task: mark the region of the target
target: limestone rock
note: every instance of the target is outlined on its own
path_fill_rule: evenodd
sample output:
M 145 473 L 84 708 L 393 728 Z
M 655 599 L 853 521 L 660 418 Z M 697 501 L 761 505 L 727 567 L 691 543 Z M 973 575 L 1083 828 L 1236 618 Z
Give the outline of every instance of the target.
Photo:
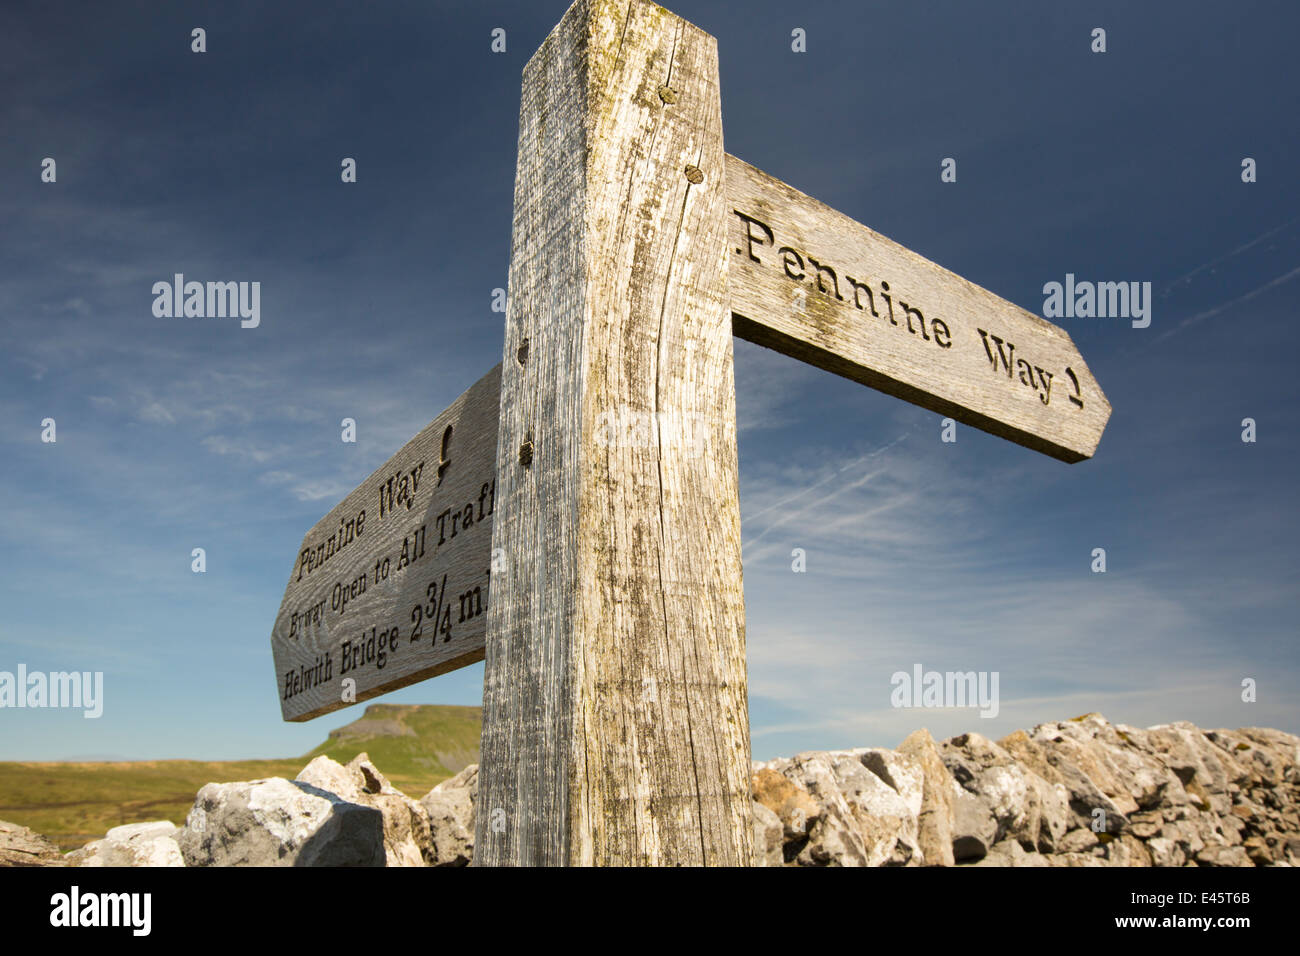
M 366 754 L 362 752 L 345 766 L 324 755 L 312 760 L 297 777 L 297 781 L 330 792 L 350 803 L 375 808 L 383 816 L 385 857 L 387 866 L 424 866 L 434 861 L 434 850 L 429 818 L 425 808 L 393 787 Z
M 953 865 L 953 780 L 942 760 L 929 731 L 922 728 L 908 736 L 897 749 L 898 753 L 912 757 L 923 773 L 922 807 L 918 819 L 918 840 L 926 865 Z
M 1098 834 L 1086 826 L 1069 831 L 1060 842 L 1057 848 L 1057 853 L 1080 853 L 1088 851 L 1099 845 Z
M 1290 856 L 1295 863 L 1300 864 L 1300 834 L 1289 834 L 1281 842 L 1284 854 Z
M 386 863 L 383 814 L 375 808 L 349 802 L 331 792 L 300 781 L 273 778 L 254 781 L 206 785 L 199 791 L 178 841 L 186 866 L 382 866 Z
M 781 817 L 794 852 L 794 863 L 805 866 L 868 866 L 873 859 L 857 826 L 857 818 L 837 779 L 835 765 L 844 755 L 814 752 L 797 755 L 788 762 L 782 774 L 793 787 L 788 791 L 778 787 L 770 777 L 765 779 L 765 793 L 786 793 L 782 805 L 789 812 Z M 810 799 L 812 807 L 805 818 L 801 809 Z M 801 835 L 799 828 L 805 825 L 807 831 Z M 875 779 L 858 763 L 863 773 Z
M 1148 745 L 1156 756 L 1179 780 L 1191 803 L 1201 809 L 1213 809 L 1220 813 L 1230 812 L 1229 787 L 1250 780 L 1249 770 L 1227 749 L 1240 740 L 1221 731 L 1220 738 L 1228 747 L 1214 744 L 1200 729 L 1184 721 L 1148 728 L 1141 744 Z
M 754 849 L 756 866 L 784 866 L 783 844 L 784 827 L 779 817 L 765 805 L 753 799 L 752 806 L 754 825 Z
M 474 846 L 478 784 L 478 764 L 470 764 L 452 777 L 436 785 L 420 802 L 426 814 L 431 831 L 432 849 L 431 865 L 439 866 L 466 866 L 472 862 Z
M 1123 762 L 1118 759 L 1115 747 L 1103 739 L 1102 726 L 1109 727 L 1100 715 L 1090 714 L 1074 720 L 1048 723 L 1035 727 L 1030 737 L 1044 746 L 1047 760 L 1069 792 L 1070 805 L 1079 826 L 1091 826 L 1097 809 L 1105 813 L 1105 831 L 1117 834 L 1128 828 L 1126 813 L 1136 812 L 1140 807 L 1125 781 Z
M 753 798 L 774 812 L 784 825 L 786 840 L 800 840 L 807 836 L 811 828 L 820 818 L 821 810 L 816 800 L 801 786 L 794 783 L 782 770 L 793 766 L 790 760 L 779 760 L 757 767 L 751 782 Z
M 470 764 L 452 777 L 435 786 L 434 790 L 464 789 L 468 791 L 472 800 L 476 802 L 478 790 L 478 764 Z
M 1036 791 L 1039 813 L 1039 820 L 1036 849 L 1044 853 L 1052 853 L 1075 820 L 1070 805 L 1070 791 L 1066 786 L 1062 775 L 1051 763 L 1044 748 L 1023 731 L 1018 730 L 999 741 L 999 745 L 1026 773 L 1030 784 Z M 1021 837 L 1032 834 L 1032 826 Z
M 966 865 L 981 867 L 1000 867 L 1004 866 L 1017 867 L 1047 867 L 1051 865 L 1046 856 L 1035 852 L 1027 852 L 1016 839 L 1008 839 L 995 844 L 981 860 Z
M 168 820 L 124 825 L 110 829 L 103 839 L 91 842 L 65 856 L 68 865 L 83 867 L 177 867 L 185 865 L 178 842 L 181 829 Z
M 45 837 L 26 827 L 0 820 L 0 867 L 63 866 L 65 862 L 56 845 Z
M 967 791 L 980 797 L 989 807 L 997 824 L 996 842 L 1011 836 L 1029 850 L 1039 849 L 1044 842 L 1049 848 L 1064 830 L 1064 787 L 1059 789 L 1031 770 L 1022 767 L 1008 751 L 979 734 L 967 733 L 944 742 L 940 748 L 945 763 L 956 781 Z M 1047 838 L 1040 838 L 1046 808 L 1049 815 Z
M 924 788 L 924 773 L 920 762 L 915 758 L 893 751 L 881 748 L 862 748 L 855 751 L 864 766 L 892 788 L 904 802 L 912 815 L 919 817 L 922 808 Z
M 1275 862 L 1276 858 L 1274 851 L 1263 836 L 1253 836 L 1244 841 L 1243 848 L 1254 865 L 1259 866 L 1266 866 Z
M 444 787 L 445 782 L 432 789 L 421 801 L 431 831 L 432 863 L 439 866 L 467 866 L 472 862 L 474 845 L 475 817 L 475 806 L 469 787 Z
M 954 784 L 953 802 L 954 806 L 952 857 L 956 863 L 974 861 L 984 858 L 995 843 L 999 828 L 989 801 L 981 796 L 963 790 Z
M 1009 734 L 996 742 L 973 732 L 936 743 L 925 729 L 913 733 L 895 750 L 871 748 L 804 753 L 752 765 L 754 864 L 817 866 L 953 865 L 1004 866 L 1300 866 L 1300 738 L 1269 729 L 1202 730 L 1184 721 L 1140 729 L 1088 714 Z M 201 791 L 182 832 L 163 833 L 168 824 L 121 828 L 69 856 L 69 863 L 104 865 L 175 865 L 172 843 L 188 865 L 466 865 L 473 860 L 478 767 L 472 765 L 435 787 L 418 803 L 399 793 L 364 754 L 345 766 L 325 757 L 312 761 L 295 782 L 275 780 L 208 786 Z M 0 823 L 0 863 L 12 849 L 16 827 Z
M 1108 864 L 1102 856 L 1086 853 L 1067 852 L 1063 853 L 1059 852 L 1045 857 L 1049 866 L 1058 867 L 1104 867 Z
M 1110 839 L 1104 845 L 1104 855 L 1109 864 L 1115 866 L 1140 867 L 1149 867 L 1153 865 L 1153 854 L 1145 843 L 1131 834 L 1123 834 L 1119 837 Z
M 1146 841 L 1146 846 L 1152 857 L 1152 865 L 1158 867 L 1175 867 L 1182 866 L 1186 859 L 1185 853 L 1180 846 L 1171 839 L 1163 837 L 1156 837 Z
M 906 799 L 892 786 L 864 765 L 862 752 L 851 751 L 827 754 L 835 783 L 848 806 L 854 826 L 867 854 L 866 865 L 919 865 L 923 856 L 918 843 L 918 825 L 921 776 L 919 767 L 906 767 L 906 757 L 895 760 L 892 777 L 899 780 L 911 799 Z
M 1197 863 L 1203 866 L 1238 867 L 1248 867 L 1253 865 L 1244 847 L 1215 844 L 1204 847 L 1195 857 Z

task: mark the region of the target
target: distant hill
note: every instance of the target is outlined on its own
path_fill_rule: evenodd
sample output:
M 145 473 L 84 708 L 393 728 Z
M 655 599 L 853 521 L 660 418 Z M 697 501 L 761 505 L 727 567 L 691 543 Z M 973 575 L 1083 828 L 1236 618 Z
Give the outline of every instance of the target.
M 359 719 L 330 732 L 327 740 L 305 756 L 278 760 L 219 761 L 172 760 L 103 762 L 0 762 L 0 818 L 27 826 L 51 838 L 65 851 L 77 848 L 121 824 L 165 819 L 181 824 L 203 784 L 280 776 L 292 779 L 313 757 L 324 754 L 343 763 L 365 750 L 395 786 L 417 799 L 439 782 L 478 760 L 481 708 L 461 706 L 370 704 Z
M 303 764 L 322 753 L 344 764 L 363 751 L 368 753 L 377 767 L 398 788 L 417 798 L 423 796 L 434 784 L 455 774 L 469 764 L 478 762 L 481 724 L 481 707 L 437 705 L 371 704 L 358 720 L 330 732 L 327 740 L 304 757 Z

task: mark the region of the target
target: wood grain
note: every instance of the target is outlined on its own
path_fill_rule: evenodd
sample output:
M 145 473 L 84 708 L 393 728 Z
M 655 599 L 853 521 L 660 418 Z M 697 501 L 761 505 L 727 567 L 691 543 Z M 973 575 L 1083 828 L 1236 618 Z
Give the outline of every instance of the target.
M 1111 412 L 1110 405 L 1066 331 L 926 259 L 731 155 L 726 159 L 727 231 L 730 253 L 730 292 L 736 335 L 1066 462 L 1092 457 Z
M 483 659 L 495 489 L 497 432 L 501 369 L 497 365 L 310 529 L 297 553 L 271 638 L 278 690 L 284 720 L 303 721 Z M 345 699 L 343 680 L 355 680 L 355 699 Z
M 723 153 L 716 45 L 711 37 L 652 3 L 578 0 L 524 69 L 498 459 L 499 509 L 493 543 L 507 552 L 511 572 L 495 585 L 489 616 L 475 864 L 749 864 L 751 857 L 748 732 L 730 311 L 727 301 Z

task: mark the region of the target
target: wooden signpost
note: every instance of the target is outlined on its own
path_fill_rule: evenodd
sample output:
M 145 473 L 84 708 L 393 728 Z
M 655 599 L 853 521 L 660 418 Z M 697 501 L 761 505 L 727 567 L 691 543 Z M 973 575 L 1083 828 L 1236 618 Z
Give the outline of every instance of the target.
M 495 505 L 495 464 L 500 376 L 498 365 L 396 453 L 309 531 L 298 550 L 272 634 L 272 647 L 283 719 L 303 721 L 482 659 L 491 558 L 491 526 Z
M 956 275 L 734 157 L 727 156 L 726 178 L 731 244 L 729 287 L 737 335 L 1072 464 L 1093 456 L 1111 409 L 1066 331 Z
M 716 42 L 701 30 L 645 0 L 577 0 L 530 60 L 523 75 L 504 361 L 309 532 L 298 554 L 272 640 L 285 719 L 307 719 L 349 703 L 340 681 L 355 674 L 355 701 L 485 658 L 484 712 L 476 821 L 475 865 L 694 864 L 748 865 L 753 857 L 732 333 L 1071 463 L 1092 456 L 1111 409 L 1066 333 L 723 152 Z

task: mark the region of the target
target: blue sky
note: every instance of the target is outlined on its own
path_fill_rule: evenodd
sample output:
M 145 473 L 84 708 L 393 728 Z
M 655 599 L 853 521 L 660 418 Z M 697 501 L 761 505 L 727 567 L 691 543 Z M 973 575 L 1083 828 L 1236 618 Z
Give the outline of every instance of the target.
M 1299 731 L 1296 310 L 1300 281 L 1300 91 L 1293 49 L 1300 11 L 1286 3 L 873 3 L 677 2 L 671 8 L 719 38 L 726 149 L 1031 312 L 1041 312 L 1044 283 L 1065 279 L 1151 281 L 1156 299 L 1149 329 L 1113 319 L 1061 319 L 1115 408 L 1094 460 L 1070 466 L 965 427 L 943 444 L 939 416 L 740 341 L 736 367 L 752 735 L 756 760 L 811 748 L 893 744 L 920 725 L 940 736 L 976 729 L 991 736 L 1092 710 L 1138 725 L 1174 720 Z M 0 12 L 0 370 L 0 669 L 104 671 L 105 715 L 88 721 L 78 712 L 0 710 L 0 759 L 278 757 L 305 752 L 359 707 L 299 725 L 281 722 L 268 639 L 296 548 L 307 528 L 501 357 L 503 317 L 489 307 L 507 272 L 521 68 L 567 3 L 506 4 L 8 3 Z M 174 275 L 261 282 L 261 324 L 153 317 L 151 286 Z M 1000 672 L 1000 715 L 890 707 L 891 673 L 924 668 Z M 478 704 L 482 664 L 380 698 L 385 701 Z M 358 183 L 338 181 L 343 156 L 358 159 Z M 355 446 L 338 441 L 342 417 L 359 422 Z M 192 27 L 206 28 L 208 53 L 190 53 Z M 940 182 L 942 158 L 957 158 L 957 183 Z M 206 548 L 207 573 L 190 572 L 191 548 Z M 40 182 L 42 158 L 57 159 L 57 183 Z M 1241 182 L 1242 157 L 1258 161 L 1258 182 Z M 806 549 L 807 573 L 791 573 L 791 549 Z M 39 441 L 44 418 L 57 420 L 57 444 Z M 492 28 L 507 30 L 507 52 L 490 52 Z M 1089 51 L 1096 26 L 1107 29 L 1107 53 Z M 1257 420 L 1258 442 L 1240 441 L 1244 417 Z M 1107 573 L 1090 572 L 1095 547 L 1107 549 Z M 1258 680 L 1258 700 L 1239 699 L 1244 677 Z M 793 28 L 807 31 L 807 53 L 791 52 Z

